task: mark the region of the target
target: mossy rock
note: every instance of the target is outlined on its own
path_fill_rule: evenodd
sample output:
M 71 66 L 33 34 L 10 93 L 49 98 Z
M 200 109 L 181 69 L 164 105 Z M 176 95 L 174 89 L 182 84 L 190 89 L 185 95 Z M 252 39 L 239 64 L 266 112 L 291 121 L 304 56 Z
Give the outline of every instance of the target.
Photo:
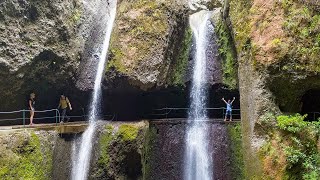
M 114 86 L 118 87 L 130 85 L 130 87 L 137 87 L 143 90 L 147 90 L 156 86 L 179 85 L 184 84 L 184 78 L 189 55 L 189 49 L 191 38 L 188 29 L 188 16 L 189 10 L 183 3 L 171 1 L 137 0 L 139 1 L 121 1 L 119 4 L 115 24 L 111 38 L 109 52 L 109 59 L 106 68 L 106 79 L 110 88 Z M 119 81 L 124 84 L 115 83 L 115 81 Z
M 230 137 L 231 155 L 232 169 L 231 168 L 232 177 L 235 179 L 243 179 L 245 178 L 244 163 L 243 152 L 242 139 L 241 124 L 234 124 L 236 125 L 231 124 L 227 126 L 228 132 L 229 137 Z
M 118 134 L 118 138 L 119 136 L 122 140 L 127 141 L 132 141 L 136 139 L 138 135 L 139 129 L 139 128 L 133 125 L 129 125 L 125 124 L 119 127 Z
M 144 133 L 146 129 L 146 125 L 143 123 L 126 123 L 114 124 L 105 125 L 105 126 L 101 133 L 99 139 L 98 158 L 96 164 L 93 165 L 93 171 L 91 174 L 91 178 L 96 179 L 103 179 L 107 178 L 116 179 L 122 179 L 130 176 L 132 172 L 127 169 L 134 169 L 142 174 L 142 167 L 139 168 L 139 164 L 142 166 L 142 162 L 141 158 L 142 154 L 142 150 L 144 142 Z M 133 162 L 138 165 L 135 167 L 131 167 Z
M 320 152 L 317 146 L 319 139 L 320 129 L 319 122 L 308 122 L 304 121 L 305 117 L 298 114 L 294 115 L 280 115 L 276 117 L 277 120 L 277 124 L 270 124 L 273 128 L 272 133 L 269 133 L 269 137 L 267 140 L 259 150 L 260 159 L 263 163 L 264 176 L 269 179 L 319 179 L 320 169 Z
M 218 37 L 219 51 L 219 53 L 222 58 L 223 83 L 226 86 L 230 89 L 237 89 L 238 87 L 238 75 L 237 77 L 238 72 L 237 70 L 238 68 L 237 63 L 235 46 L 234 45 L 230 30 L 226 24 L 226 20 L 222 19 L 220 19 L 217 23 L 215 30 Z
M 0 179 L 22 179 L 43 180 L 51 178 L 52 166 L 53 145 L 51 137 L 52 135 L 48 133 L 42 132 L 41 133 L 32 131 L 30 131 L 25 132 L 10 134 L 9 141 L 11 141 L 1 145 L 3 149 L 4 144 L 7 146 L 2 152 L 0 156 Z
M 183 39 L 182 40 L 182 44 L 178 52 L 177 60 L 172 62 L 172 67 L 170 72 L 171 74 L 170 76 L 170 80 L 169 84 L 171 84 L 175 86 L 184 86 L 186 81 L 186 75 L 189 63 L 191 47 L 192 43 L 192 32 L 190 28 L 187 28 L 184 33 Z
M 112 68 L 116 68 L 119 72 L 126 73 L 130 73 L 139 62 L 147 59 L 154 55 L 152 51 L 162 46 L 160 45 L 166 43 L 162 40 L 168 34 L 169 26 L 168 16 L 166 14 L 166 4 L 162 2 L 147 0 L 139 0 L 134 2 L 130 2 L 124 1 L 120 3 L 117 15 L 116 24 L 111 38 L 110 47 L 111 57 L 107 66 L 107 69 Z

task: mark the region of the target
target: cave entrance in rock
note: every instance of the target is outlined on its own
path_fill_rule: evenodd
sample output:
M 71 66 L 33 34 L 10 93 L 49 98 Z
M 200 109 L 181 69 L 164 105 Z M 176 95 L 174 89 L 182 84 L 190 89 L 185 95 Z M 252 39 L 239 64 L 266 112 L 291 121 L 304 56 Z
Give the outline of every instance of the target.
M 301 114 L 308 114 L 307 120 L 310 121 L 314 121 L 320 118 L 320 89 L 313 89 L 306 91 L 304 95 L 302 96 L 301 101 L 301 106 L 300 108 Z

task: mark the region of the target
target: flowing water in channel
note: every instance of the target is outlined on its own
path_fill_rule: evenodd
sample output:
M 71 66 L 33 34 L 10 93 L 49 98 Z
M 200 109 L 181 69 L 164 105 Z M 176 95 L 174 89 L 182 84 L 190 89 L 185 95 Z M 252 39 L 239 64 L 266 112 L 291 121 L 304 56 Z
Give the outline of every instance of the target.
M 184 180 L 209 180 L 213 179 L 213 169 L 212 156 L 209 155 L 208 148 L 208 136 L 206 120 L 207 120 L 206 104 L 207 98 L 207 90 L 206 85 L 208 80 L 206 71 L 207 63 L 207 58 L 206 51 L 209 40 L 208 32 L 213 31 L 213 27 L 210 22 L 210 19 L 212 12 L 203 10 L 190 16 L 189 21 L 193 33 L 195 49 L 192 83 L 190 108 L 188 118 L 189 126 L 187 130 L 186 139 L 185 166 L 184 164 Z
M 99 61 L 97 69 L 95 78 L 94 87 L 90 109 L 89 118 L 89 125 L 87 129 L 83 134 L 81 140 L 79 151 L 75 150 L 73 156 L 74 157 L 73 162 L 72 173 L 71 175 L 73 180 L 84 180 L 88 178 L 88 174 L 90 165 L 91 154 L 92 148 L 92 144 L 96 128 L 96 121 L 98 117 L 98 112 L 100 107 L 101 91 L 101 83 L 104 72 L 107 56 L 111 34 L 115 18 L 116 12 L 117 0 L 111 0 L 108 4 L 108 12 L 106 20 L 107 20 L 104 39 L 103 43 L 100 49 L 97 49 L 96 52 L 97 55 L 95 60 Z

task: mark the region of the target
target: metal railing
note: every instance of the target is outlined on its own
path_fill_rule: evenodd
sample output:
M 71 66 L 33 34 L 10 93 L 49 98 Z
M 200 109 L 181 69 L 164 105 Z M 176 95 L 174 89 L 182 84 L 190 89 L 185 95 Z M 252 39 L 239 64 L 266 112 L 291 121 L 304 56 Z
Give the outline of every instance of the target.
M 166 120 L 167 119 L 169 115 L 175 112 L 185 110 L 183 111 L 187 111 L 191 108 L 183 108 L 167 107 L 165 108 L 155 109 L 152 111 L 156 113 L 152 113 L 148 115 L 155 116 L 165 116 Z M 222 111 L 218 114 L 222 114 L 222 118 L 224 118 L 226 113 L 226 109 L 228 108 L 222 107 L 218 107 L 216 108 L 204 108 L 204 110 L 211 111 Z M 232 116 L 237 116 L 241 117 L 240 109 L 232 109 L 233 112 L 239 112 L 237 113 L 232 113 Z
M 15 115 L 15 114 L 19 117 L 11 118 L 5 118 L 1 119 L 0 117 L 0 124 L 1 122 L 12 121 L 21 121 L 22 119 L 22 124 L 24 128 L 26 125 L 26 121 L 30 119 L 29 116 L 30 110 L 26 110 L 24 109 L 22 110 L 10 111 L 4 112 L 0 112 L 0 115 Z M 56 125 L 61 122 L 61 117 L 59 109 L 48 109 L 50 110 L 35 111 L 34 110 L 35 114 L 44 113 L 48 113 L 53 112 L 56 114 L 52 116 L 37 117 L 34 117 L 33 120 L 39 120 L 54 119 Z M 65 117 L 72 118 L 81 118 L 81 121 L 87 121 L 89 116 L 90 115 L 82 114 L 84 115 L 80 115 L 76 116 L 77 115 L 71 116 L 69 115 Z M 105 118 L 109 121 L 113 121 L 116 117 L 116 114 L 111 114 L 113 115 L 106 115 L 100 116 L 104 118 Z
M 309 117 L 309 115 L 311 115 L 313 119 L 313 121 L 316 121 L 319 117 L 320 119 L 320 112 L 309 112 L 307 113 Z
M 0 114 L 4 114 L 7 115 L 12 114 L 16 114 L 21 113 L 22 117 L 14 118 L 12 118 L 0 119 L 0 122 L 9 121 L 14 121 L 21 120 L 23 121 L 23 125 L 25 128 L 26 123 L 26 119 L 30 119 L 26 116 L 26 113 L 30 113 L 30 110 L 18 110 L 16 111 L 0 112 Z M 56 126 L 60 120 L 60 113 L 58 109 L 49 109 L 51 110 L 33 111 L 38 114 L 39 113 L 43 113 L 54 112 L 55 114 L 54 116 L 38 117 L 34 117 L 33 120 L 38 120 L 51 119 L 55 119 Z

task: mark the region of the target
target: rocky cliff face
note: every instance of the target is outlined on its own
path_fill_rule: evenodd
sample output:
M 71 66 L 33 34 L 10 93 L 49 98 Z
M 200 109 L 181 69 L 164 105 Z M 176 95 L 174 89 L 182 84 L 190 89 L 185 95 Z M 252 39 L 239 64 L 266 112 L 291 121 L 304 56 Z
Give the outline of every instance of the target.
M 130 1 L 123 1 L 120 3 L 115 26 L 111 41 L 111 46 L 105 84 L 107 88 L 116 88 L 121 89 L 126 85 L 138 87 L 144 90 L 159 87 L 163 87 L 177 85 L 183 85 L 189 80 L 190 58 L 192 39 L 192 35 L 188 23 L 188 17 L 194 11 L 191 11 L 187 1 L 139 1 L 134 2 Z M 220 2 L 214 1 L 208 4 L 217 6 Z M 217 51 L 217 47 L 213 47 L 212 54 Z M 220 14 L 216 12 L 215 16 L 219 18 Z M 212 82 L 218 83 L 221 81 L 217 80 Z M 217 39 L 212 39 L 213 43 Z
M 18 109 L 23 108 L 24 96 L 34 90 L 39 96 L 52 92 L 54 96 L 56 91 L 68 88 L 72 89 L 75 78 L 76 70 L 79 64 L 80 56 L 83 46 L 83 37 L 79 31 L 78 26 L 81 21 L 81 15 L 83 11 L 81 3 L 75 0 L 65 1 L 39 1 L 35 0 L 29 1 L 17 1 L 2 1 L 0 4 L 0 26 L 1 30 L 0 37 L 0 58 L 1 98 L 6 100 L 1 105 L 1 109 Z
M 89 179 L 180 179 L 183 175 L 184 137 L 186 125 L 185 121 L 179 121 L 155 122 L 150 124 L 147 120 L 133 123 L 119 122 L 98 122 L 99 124 L 93 148 Z M 72 149 L 77 148 L 77 143 L 79 139 L 79 134 L 59 134 L 54 130 L 47 131 L 32 129 L 28 129 L 21 131 L 17 130 L 11 131 L 2 130 L 0 134 L 0 148 L 1 152 L 0 159 L 0 178 L 3 179 L 70 179 L 72 164 Z M 211 136 L 214 137 L 210 143 L 211 148 L 210 150 L 212 158 L 216 160 L 214 176 L 220 179 L 232 179 L 243 178 L 243 166 L 241 144 L 241 130 L 238 124 L 228 124 L 210 123 Z
M 87 106 L 88 92 L 92 87 L 95 71 L 91 68 L 95 65 L 93 49 L 103 38 L 103 25 L 102 21 L 109 2 L 100 0 L 90 1 L 69 0 L 65 1 L 48 1 L 42 2 L 35 0 L 28 1 L 3 1 L 0 5 L 0 29 L 1 27 L 0 58 L 1 98 L 8 99 L 0 105 L 3 110 L 24 108 L 29 94 L 34 90 L 37 95 L 37 109 L 46 109 L 56 106 L 58 93 L 65 92 L 74 103 L 76 109 Z M 147 90 L 162 89 L 173 86 L 183 87 L 188 85 L 192 63 L 191 55 L 192 51 L 192 33 L 188 26 L 188 16 L 195 11 L 206 7 L 210 9 L 221 6 L 221 1 L 177 1 L 173 0 L 159 1 L 136 1 L 124 0 L 118 2 L 118 9 L 109 52 L 109 60 L 106 69 L 104 85 L 108 92 L 127 92 L 133 90 Z M 213 38 L 210 52 L 217 63 L 210 63 L 212 75 L 211 84 L 221 84 L 221 73 L 220 57 L 218 53 L 222 40 L 218 44 L 219 39 Z M 217 28 L 219 24 L 220 11 L 216 10 L 214 17 Z M 226 72 L 233 68 L 235 64 L 231 63 L 231 68 L 224 70 Z M 236 89 L 234 77 L 232 87 Z
M 301 1 L 297 0 L 281 1 L 270 0 L 264 1 L 257 0 L 241 1 L 236 1 L 230 0 L 230 18 L 233 30 L 233 36 L 236 44 L 239 64 L 239 86 L 241 98 L 242 115 L 244 138 L 244 144 L 246 151 L 246 158 L 247 172 L 250 177 L 260 177 L 263 173 L 264 166 L 258 157 L 257 154 L 261 147 L 270 137 L 266 135 L 272 130 L 265 129 L 261 126 L 261 122 L 265 120 L 269 113 L 277 115 L 282 112 L 291 113 L 308 113 L 303 111 L 306 102 L 303 102 L 303 96 L 310 90 L 314 90 L 319 89 L 319 74 L 320 36 L 319 5 L 318 1 Z M 269 123 L 276 123 L 275 119 Z
M 187 127 L 188 124 L 184 121 L 171 120 L 165 121 L 151 122 L 147 137 L 147 145 L 145 148 L 146 152 L 145 157 L 145 179 L 167 179 L 180 180 L 184 175 L 185 140 L 185 136 Z M 216 179 L 244 179 L 243 168 L 243 162 L 242 155 L 240 126 L 233 124 L 222 124 L 214 122 L 208 123 L 209 131 L 209 136 L 212 137 L 209 142 L 209 157 L 213 159 L 214 164 L 212 176 Z
M 55 145 L 55 140 L 57 136 L 56 132 L 34 131 L 29 131 L 11 132 L 3 131 L 0 135 L 0 148 L 2 153 L 0 156 L 0 175 L 1 179 L 50 179 L 52 175 L 53 150 Z
M 2 130 L 0 134 L 0 148 L 1 152 L 0 159 L 0 179 L 33 179 L 37 180 L 46 179 L 69 179 L 71 174 L 72 162 L 72 149 L 77 147 L 77 143 L 79 138 L 79 134 L 59 134 L 54 130 L 46 131 L 34 129 L 27 129 L 23 130 Z M 143 159 L 146 133 L 148 129 L 148 122 L 143 121 L 135 123 L 112 123 L 98 122 L 100 123 L 94 143 L 94 150 L 92 154 L 91 170 L 90 179 L 142 179 L 144 168 Z
M 143 174 L 145 167 L 144 161 L 145 147 L 145 137 L 149 127 L 148 121 L 140 121 L 142 122 L 130 123 L 109 123 L 100 128 L 96 142 L 94 148 L 93 158 L 91 168 L 90 175 L 89 179 L 143 179 L 144 175 Z

